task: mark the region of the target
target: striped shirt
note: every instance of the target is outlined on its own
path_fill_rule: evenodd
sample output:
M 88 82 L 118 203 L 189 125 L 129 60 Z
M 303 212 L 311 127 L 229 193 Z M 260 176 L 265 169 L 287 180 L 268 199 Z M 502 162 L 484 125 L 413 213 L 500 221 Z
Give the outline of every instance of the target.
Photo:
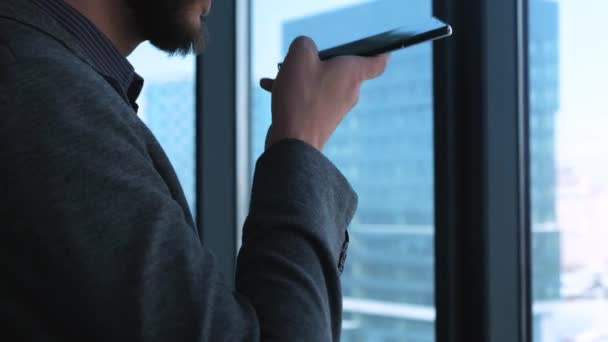
M 103 33 L 98 30 L 92 22 L 62 0 L 34 0 L 43 10 L 60 24 L 62 28 L 75 37 L 81 47 L 93 63 L 95 68 L 106 77 L 110 78 L 116 82 L 124 94 L 126 94 L 136 112 L 138 108 L 136 101 L 141 92 L 143 85 L 143 80 L 135 71 L 133 67 L 129 62 Z

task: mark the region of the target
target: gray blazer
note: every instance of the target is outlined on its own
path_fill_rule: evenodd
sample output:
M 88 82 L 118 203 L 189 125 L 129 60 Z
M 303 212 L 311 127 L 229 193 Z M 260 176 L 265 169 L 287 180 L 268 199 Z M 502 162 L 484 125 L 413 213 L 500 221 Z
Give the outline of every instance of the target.
M 238 256 L 235 288 L 226 285 L 209 249 L 201 243 L 178 180 L 162 148 L 128 103 L 93 67 L 72 37 L 27 0 L 1 0 L 0 5 L 0 289 L 0 340 L 65 341 L 339 341 L 342 309 L 340 275 L 347 239 L 346 229 L 356 208 L 356 196 L 344 177 L 320 152 L 298 140 L 284 140 L 271 148 L 257 161 L 249 215 L 244 228 L 243 244 Z

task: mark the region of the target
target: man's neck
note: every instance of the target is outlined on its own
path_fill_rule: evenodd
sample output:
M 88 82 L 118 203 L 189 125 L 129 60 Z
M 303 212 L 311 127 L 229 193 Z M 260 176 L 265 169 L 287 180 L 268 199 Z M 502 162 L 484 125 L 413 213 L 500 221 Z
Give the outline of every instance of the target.
M 124 0 L 63 0 L 89 19 L 101 32 L 105 34 L 114 45 L 126 58 L 143 40 L 138 33 L 132 19 L 129 14 L 130 10 L 128 9 Z

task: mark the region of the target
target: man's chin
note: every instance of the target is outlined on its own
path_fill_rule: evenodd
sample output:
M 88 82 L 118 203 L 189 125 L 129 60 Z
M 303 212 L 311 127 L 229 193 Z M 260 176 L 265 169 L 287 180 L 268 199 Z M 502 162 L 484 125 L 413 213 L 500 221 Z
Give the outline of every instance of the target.
M 133 12 L 134 20 L 143 39 L 148 41 L 157 48 L 171 55 L 179 55 L 183 56 L 202 53 L 205 48 L 206 42 L 206 37 L 205 26 L 202 18 L 192 8 L 193 0 L 126 0 Z
M 199 26 L 199 30 L 195 32 L 191 30 L 189 32 L 185 31 L 177 32 L 170 36 L 158 37 L 156 39 L 153 37 L 149 39 L 150 43 L 157 48 L 167 53 L 172 56 L 186 56 L 192 54 L 196 55 L 200 54 L 205 50 L 207 37 L 206 37 L 205 26 Z

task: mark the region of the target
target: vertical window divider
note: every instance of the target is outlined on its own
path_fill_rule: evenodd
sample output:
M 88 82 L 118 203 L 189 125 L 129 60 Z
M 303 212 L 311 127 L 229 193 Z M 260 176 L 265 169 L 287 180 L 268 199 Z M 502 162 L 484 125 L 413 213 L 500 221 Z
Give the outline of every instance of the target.
M 251 95 L 249 79 L 251 74 L 251 34 L 250 26 L 251 0 L 236 0 L 236 79 L 236 158 L 235 162 L 236 166 L 236 210 L 237 220 L 235 248 L 237 252 L 241 245 L 242 235 L 242 229 L 248 212 L 251 177 L 252 170 L 249 163 L 251 151 L 250 147 L 251 131 L 251 117 L 250 113 Z
M 437 341 L 530 342 L 530 245 L 527 115 L 526 49 L 525 0 L 508 1 L 498 0 L 434 0 L 434 14 L 452 24 L 455 32 L 453 38 L 436 43 L 434 53 L 435 121 L 436 294 L 437 318 L 436 327 Z
M 212 250 L 215 255 L 218 268 L 224 275 L 227 283 L 232 285 L 236 258 L 237 224 L 237 164 L 237 141 L 236 66 L 237 62 L 236 51 L 236 26 L 237 21 L 236 0 L 219 2 L 213 4 L 213 14 L 208 17 L 206 24 L 210 34 L 210 38 L 207 50 L 197 60 L 197 194 L 197 222 L 201 238 L 206 246 Z
M 520 183 L 520 220 L 519 231 L 520 235 L 519 242 L 520 261 L 521 265 L 520 276 L 521 301 L 520 306 L 521 341 L 533 342 L 533 327 L 532 269 L 532 245 L 531 192 L 530 127 L 530 108 L 528 97 L 530 90 L 529 65 L 529 0 L 516 0 L 517 4 L 518 52 L 518 74 L 519 138 L 519 152 L 520 160 L 519 167 Z

